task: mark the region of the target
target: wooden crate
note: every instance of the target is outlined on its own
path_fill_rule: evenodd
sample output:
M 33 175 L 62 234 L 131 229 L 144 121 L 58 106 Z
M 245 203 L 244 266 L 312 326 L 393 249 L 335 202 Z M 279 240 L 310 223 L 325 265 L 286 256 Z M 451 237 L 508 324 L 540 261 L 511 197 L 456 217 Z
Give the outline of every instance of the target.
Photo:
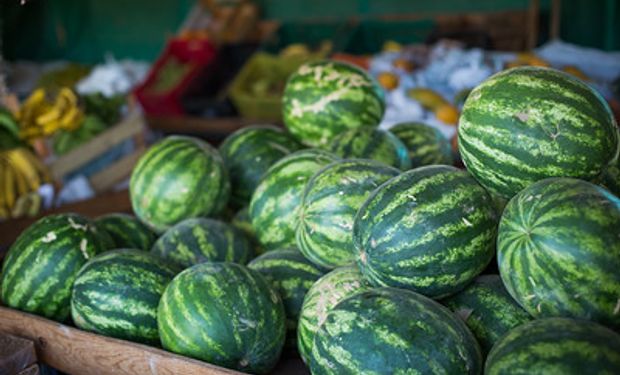
M 0 306 L 0 332 L 22 337 L 34 341 L 39 361 L 68 374 L 131 375 L 153 374 L 162 375 L 186 374 L 199 375 L 232 375 L 241 373 L 175 354 L 156 348 L 127 341 L 111 338 L 80 330 L 76 328 L 33 315 Z M 282 361 L 272 375 L 299 375 L 310 374 L 299 358 Z

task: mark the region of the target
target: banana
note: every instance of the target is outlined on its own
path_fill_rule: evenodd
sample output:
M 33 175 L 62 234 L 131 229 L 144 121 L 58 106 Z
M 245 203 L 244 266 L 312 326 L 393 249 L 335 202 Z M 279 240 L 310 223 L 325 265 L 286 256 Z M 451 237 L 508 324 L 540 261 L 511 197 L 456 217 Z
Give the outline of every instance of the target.
M 14 176 L 15 171 L 10 167 L 4 169 L 3 178 L 2 188 L 4 191 L 5 203 L 7 208 L 12 208 L 14 204 L 16 199 L 15 180 L 15 174 Z
M 0 181 L 3 181 L 4 177 L 4 173 L 5 169 L 9 167 L 5 160 L 3 160 L 2 155 L 4 154 L 0 154 Z M 6 196 L 4 188 L 1 184 L 0 187 L 0 209 L 2 209 L 6 207 Z
M 74 92 L 68 88 L 64 87 L 60 90 L 60 91 L 58 95 L 63 98 L 67 101 L 69 106 L 72 107 L 77 107 L 78 105 L 78 99 Z
M 62 112 L 60 107 L 54 106 L 48 111 L 36 117 L 35 121 L 36 125 L 40 126 L 44 126 L 51 123 L 58 122 L 62 116 Z
M 10 211 L 4 206 L 0 205 L 0 220 L 10 219 Z
M 27 181 L 29 189 L 36 192 L 41 184 L 41 180 L 36 170 L 28 160 L 23 154 L 23 150 L 19 149 L 8 150 L 8 156 L 10 164 L 16 169 L 20 171 L 25 177 Z
M 73 106 L 63 115 L 59 122 L 60 128 L 67 130 L 75 130 L 80 126 L 82 122 L 84 117 L 82 111 L 77 107 Z
M 408 91 L 408 96 L 417 101 L 427 110 L 433 110 L 439 107 L 448 103 L 442 96 L 430 89 L 424 88 L 413 88 Z
M 14 170 L 15 180 L 17 192 L 17 197 L 21 196 L 30 192 L 29 186 L 27 178 L 24 173 L 23 173 L 19 170 Z
M 30 96 L 27 98 L 22 107 L 23 108 L 34 108 L 45 102 L 46 97 L 46 93 L 44 89 L 40 88 L 32 92 Z
M 34 154 L 30 151 L 23 148 L 18 150 L 23 156 L 23 157 L 27 159 L 30 164 L 32 165 L 39 175 L 42 181 L 47 182 L 51 182 L 50 172 L 40 159 Z

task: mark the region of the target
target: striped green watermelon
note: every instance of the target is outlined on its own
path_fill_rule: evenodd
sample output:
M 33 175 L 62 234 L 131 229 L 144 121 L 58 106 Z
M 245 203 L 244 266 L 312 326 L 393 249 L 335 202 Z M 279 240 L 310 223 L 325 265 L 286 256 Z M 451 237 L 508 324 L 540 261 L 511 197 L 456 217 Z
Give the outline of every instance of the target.
M 601 182 L 602 185 L 616 195 L 620 197 L 620 158 L 616 158 L 605 170 L 602 175 Z
M 158 236 L 144 224 L 132 215 L 117 213 L 113 213 L 102 216 L 96 219 L 95 223 L 111 237 L 114 244 L 113 248 L 119 249 L 124 248 L 150 250 Z
M 485 374 L 490 375 L 572 375 L 595 374 L 620 374 L 620 335 L 604 327 L 592 322 L 565 318 L 547 318 L 529 322 L 514 329 L 500 339 L 489 354 L 485 366 Z
M 522 309 L 512 298 L 506 290 L 499 275 L 482 275 L 477 278 L 464 290 L 441 302 L 463 319 L 480 344 L 484 356 L 487 354 L 498 339 L 513 328 L 532 320 L 531 316 Z
M 93 222 L 81 216 L 73 214 L 59 214 L 44 217 L 33 224 L 22 233 L 8 251 L 4 260 L 0 284 L 2 301 L 7 306 L 46 317 L 61 322 L 66 320 L 70 314 L 71 287 L 80 268 L 91 258 L 107 249 L 107 243 L 111 240 L 107 234 L 97 230 Z
M 411 167 L 415 168 L 428 165 L 434 165 L 439 164 L 452 165 L 454 162 L 451 145 L 444 135 L 437 129 L 421 123 L 400 123 L 389 129 L 389 131 L 402 141 L 408 150 L 408 154 L 411 160 Z
M 378 126 L 385 112 L 384 95 L 382 89 L 367 73 L 349 64 L 333 61 L 320 61 L 305 64 L 300 67 L 297 72 L 291 75 L 286 85 L 283 96 L 283 115 L 284 123 L 291 133 L 302 143 L 312 147 L 319 147 L 327 145 L 335 136 L 347 130 L 364 126 Z
M 310 367 L 313 375 L 332 374 L 473 374 L 480 374 L 482 367 L 482 360 L 480 350 L 474 337 L 462 321 L 438 303 L 415 292 L 394 288 L 375 288 L 352 296 L 343 300 L 328 312 L 327 317 L 316 333 L 312 349 Z
M 285 313 L 281 298 L 276 291 L 260 273 L 234 263 L 207 262 L 192 267 L 177 275 L 166 289 L 161 299 L 158 310 L 158 326 L 162 344 L 165 349 L 184 355 L 203 360 L 221 366 L 246 372 L 262 374 L 267 373 L 272 369 L 278 360 L 285 341 Z
M 280 249 L 268 252 L 255 259 L 248 264 L 248 268 L 258 271 L 273 285 L 280 295 L 284 304 L 286 318 L 287 334 L 286 347 L 295 349 L 297 336 L 296 331 L 302 304 L 305 296 L 307 292 L 318 279 L 324 274 L 325 270 L 315 265 L 309 261 L 295 248 L 288 248 L 286 249 Z
M 162 232 L 171 226 L 187 218 L 213 215 L 219 213 L 226 205 L 230 191 L 230 182 L 223 162 L 218 152 L 208 144 L 200 139 L 186 136 L 170 136 L 151 147 L 139 160 L 132 173 L 130 183 L 130 193 L 133 210 L 139 218 L 157 232 Z
M 496 74 L 474 89 L 464 105 L 458 128 L 459 151 L 467 168 L 481 184 L 494 193 L 509 198 L 532 183 L 548 177 L 573 177 L 590 180 L 596 177 L 615 156 L 618 144 L 615 120 L 607 103 L 597 92 L 575 77 L 557 70 L 535 67 L 519 67 Z
M 295 232 L 297 227 L 300 208 L 304 189 L 307 182 L 315 172 L 338 158 L 324 150 L 310 149 L 296 152 L 280 160 L 269 169 L 256 189 L 252 197 L 249 209 L 250 217 L 258 238 L 267 251 L 284 247 L 295 246 Z
M 497 246 L 500 274 L 509 293 L 534 317 L 545 317 L 562 316 L 592 320 L 620 330 L 620 199 L 604 189 L 585 181 L 569 178 L 550 178 L 538 182 L 523 190 L 508 203 L 500 222 Z
M 334 137 L 328 148 L 331 152 L 343 158 L 357 158 L 372 159 L 397 168 L 404 170 L 410 169 L 411 163 L 407 148 L 403 142 L 398 139 L 395 135 L 387 131 L 370 127 L 360 127 L 342 133 Z
M 389 286 L 410 289 L 433 298 L 442 298 L 459 291 L 483 271 L 494 255 L 497 221 L 496 213 L 490 196 L 468 173 L 449 166 L 438 165 L 422 167 L 406 172 L 392 179 L 373 192 L 360 209 L 354 222 L 353 235 L 355 245 L 358 251 L 358 263 L 365 277 L 375 286 Z
M 329 311 L 338 303 L 344 299 L 358 292 L 369 290 L 370 286 L 368 285 L 357 267 L 353 265 L 341 267 L 335 269 L 319 279 L 307 292 L 302 305 L 297 330 L 297 348 L 304 362 L 309 363 L 314 337 L 319 327 L 325 320 Z
M 264 254 L 264 250 L 261 246 L 251 222 L 249 214 L 249 208 L 250 207 L 246 206 L 235 213 L 235 214 L 230 222 L 231 226 L 238 229 L 245 234 L 247 239 L 249 240 L 256 255 Z
M 75 324 L 80 328 L 113 337 L 154 345 L 159 345 L 159 337 L 157 325 L 157 309 L 160 298 L 168 284 L 179 270 L 164 260 L 142 250 L 130 249 L 120 249 L 103 253 L 88 261 L 80 270 L 73 285 L 71 301 L 71 313 Z
M 300 214 L 300 222 L 296 234 L 297 244 L 302 253 L 314 263 L 323 267 L 330 268 L 341 266 L 354 262 L 356 253 L 352 237 L 352 229 L 355 215 L 369 194 L 380 185 L 401 172 L 397 169 L 372 160 L 356 159 L 346 159 L 329 164 L 318 172 L 309 180 L 304 192 Z
M 253 257 L 253 248 L 243 233 L 237 229 L 221 221 L 208 218 L 192 218 L 182 221 L 169 229 L 154 243 L 151 253 L 168 260 L 184 268 L 208 261 L 224 261 L 245 264 Z
M 280 128 L 273 126 L 250 126 L 241 129 L 228 136 L 220 146 L 219 150 L 227 168 L 231 182 L 231 202 L 237 206 L 247 205 L 255 188 L 268 168 L 278 160 L 292 152 L 299 150 L 302 146 L 290 135 L 286 133 Z

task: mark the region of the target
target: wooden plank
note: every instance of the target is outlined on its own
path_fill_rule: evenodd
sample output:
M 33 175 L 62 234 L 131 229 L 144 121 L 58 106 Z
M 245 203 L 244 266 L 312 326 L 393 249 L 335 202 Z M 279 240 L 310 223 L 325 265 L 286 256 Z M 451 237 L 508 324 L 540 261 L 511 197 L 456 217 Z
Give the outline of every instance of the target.
M 216 143 L 224 137 L 241 128 L 249 125 L 260 124 L 268 124 L 271 122 L 258 120 L 239 118 L 208 119 L 196 117 L 169 117 L 147 116 L 146 121 L 151 129 L 162 131 L 166 133 L 190 134 L 199 136 Z
M 96 192 L 99 193 L 107 191 L 119 182 L 130 175 L 134 166 L 145 151 L 145 149 L 141 148 L 126 156 L 106 168 L 102 171 L 94 175 L 89 179 L 91 185 Z
M 19 234 L 30 225 L 42 217 L 47 215 L 59 213 L 68 213 L 72 212 L 84 215 L 88 217 L 96 217 L 104 214 L 116 212 L 132 212 L 131 204 L 127 190 L 105 194 L 90 199 L 61 206 L 44 212 L 34 218 L 26 218 L 16 219 L 0 222 L 0 248 L 9 246 L 13 243 Z M 0 260 L 3 256 L 1 249 L 0 250 Z
M 0 375 L 10 375 L 20 373 L 37 362 L 37 358 L 33 341 L 0 332 Z
M 149 374 L 165 375 L 182 374 L 209 375 L 232 375 L 241 373 L 223 368 L 144 345 L 107 337 L 87 332 L 39 317 L 4 307 L 0 307 L 0 331 L 30 339 L 35 342 L 39 360 L 63 372 L 74 374 L 124 375 Z
M 92 140 L 80 146 L 59 158 L 51 164 L 50 169 L 54 179 L 59 180 L 66 174 L 89 162 L 108 150 L 112 147 L 133 136 L 142 132 L 144 125 L 142 115 L 134 111 L 122 122 L 97 136 Z

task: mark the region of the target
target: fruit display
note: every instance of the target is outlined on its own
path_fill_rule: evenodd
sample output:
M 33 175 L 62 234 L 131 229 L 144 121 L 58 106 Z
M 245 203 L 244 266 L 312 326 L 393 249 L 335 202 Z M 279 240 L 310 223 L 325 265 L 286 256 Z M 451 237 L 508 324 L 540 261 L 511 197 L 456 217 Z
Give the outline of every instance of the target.
M 531 316 L 519 306 L 506 290 L 499 275 L 482 275 L 477 278 L 462 291 L 440 302 L 456 313 L 466 324 L 475 336 L 482 349 L 482 353 L 486 356 L 496 342 L 505 334 L 513 328 L 532 320 Z
M 493 375 L 534 374 L 532 375 L 553 374 L 578 375 L 585 374 L 615 374 L 620 372 L 620 334 L 592 322 L 562 318 L 547 318 L 530 322 L 514 329 L 504 336 L 500 340 L 490 353 L 485 366 L 485 374 Z
M 252 195 L 249 211 L 251 221 L 260 242 L 267 251 L 278 248 L 294 246 L 296 243 L 295 234 L 299 219 L 299 212 L 306 183 L 318 170 L 336 160 L 336 156 L 328 152 L 315 149 L 309 149 L 296 152 L 280 160 L 268 170 Z
M 98 231 L 94 223 L 83 217 L 73 214 L 59 214 L 42 218 L 22 233 L 9 250 L 4 259 L 0 284 L 2 300 L 5 305 L 36 314 L 61 322 L 65 321 L 70 315 L 70 300 L 73 283 L 79 270 L 90 259 L 102 252 L 109 249 L 108 245 L 111 240 L 105 232 Z
M 25 101 L 17 114 L 17 119 L 21 126 L 20 134 L 21 138 L 32 139 L 51 135 L 61 129 L 69 131 L 77 129 L 81 124 L 83 120 L 84 114 L 78 103 L 78 98 L 71 89 L 65 87 L 59 90 L 53 102 L 47 100 L 47 92 L 43 89 L 36 89 Z
M 157 325 L 157 309 L 161 295 L 168 284 L 180 270 L 163 259 L 141 250 L 129 249 L 120 249 L 102 253 L 91 259 L 79 270 L 73 285 L 71 299 L 71 313 L 74 323 L 80 328 L 110 336 L 155 345 L 159 344 L 159 337 Z
M 490 196 L 468 173 L 449 166 L 435 165 L 410 170 L 391 179 L 372 192 L 357 213 L 353 228 L 353 240 L 358 253 L 357 261 L 364 276 L 374 285 L 404 288 L 435 298 L 442 298 L 461 290 L 487 267 L 494 254 L 497 222 L 497 216 Z
M 281 129 L 274 126 L 249 126 L 241 129 L 228 136 L 220 146 L 219 151 L 225 163 L 231 182 L 231 202 L 240 206 L 247 205 L 260 179 L 270 166 L 283 157 L 302 148 L 301 145 L 287 133 Z
M 169 136 L 152 147 L 140 158 L 132 173 L 130 183 L 130 193 L 133 209 L 136 215 L 156 232 L 161 233 L 171 226 L 185 219 L 217 214 L 226 206 L 230 192 L 230 181 L 223 161 L 216 149 L 200 139 L 186 136 Z
M 409 169 L 411 165 L 411 161 L 408 154 L 406 146 L 393 134 L 387 131 L 370 127 L 361 127 L 346 131 L 336 136 L 329 144 L 328 149 L 335 154 L 343 158 L 357 158 L 372 159 L 403 170 Z
M 390 374 L 408 371 L 414 373 L 479 374 L 483 365 L 479 347 L 472 334 L 461 320 L 440 304 L 415 292 L 394 288 L 377 288 L 356 294 L 341 301 L 328 312 L 325 320 L 315 335 L 310 364 L 310 368 L 313 374 L 352 374 L 377 373 Z
M 294 349 L 297 341 L 297 326 L 302 305 L 305 296 L 307 292 L 317 280 L 325 273 L 325 269 L 315 265 L 308 260 L 295 248 L 288 248 L 270 251 L 254 259 L 248 264 L 248 268 L 258 271 L 271 283 L 278 292 L 282 299 L 284 305 L 286 318 L 287 337 L 285 347 Z
M 442 133 L 435 128 L 421 123 L 400 123 L 388 130 L 393 134 L 406 146 L 411 162 L 411 167 L 415 168 L 428 165 L 440 164 L 449 165 L 453 165 L 453 158 L 451 145 Z
M 100 229 L 105 231 L 112 239 L 114 243 L 114 248 L 120 249 L 124 248 L 131 249 L 137 249 L 149 251 L 157 238 L 157 235 L 144 224 L 135 217 L 131 215 L 118 213 L 114 213 L 101 216 L 96 219 L 95 223 Z
M 399 170 L 374 161 L 361 159 L 346 159 L 330 164 L 316 173 L 308 182 L 304 191 L 299 218 L 300 222 L 296 232 L 297 245 L 303 254 L 314 263 L 323 267 L 332 268 L 349 264 L 355 261 L 356 250 L 353 244 L 352 232 L 355 215 L 369 194 L 376 188 L 383 183 L 399 174 Z
M 243 233 L 237 229 L 221 221 L 207 218 L 191 218 L 181 222 L 170 228 L 159 237 L 150 252 L 181 267 L 185 268 L 208 261 L 223 261 L 245 264 L 253 257 L 253 249 Z
M 521 66 L 495 75 L 473 90 L 465 103 L 458 130 L 459 150 L 466 167 L 479 182 L 493 193 L 509 198 L 536 181 L 549 177 L 572 177 L 591 180 L 599 175 L 615 156 L 618 145 L 618 135 L 615 121 L 608 105 L 598 93 L 581 81 L 565 73 L 552 69 Z M 514 98 L 528 97 L 527 101 Z
M 620 273 L 616 272 L 620 267 L 620 243 L 618 235 L 620 224 L 620 199 L 602 188 L 585 181 L 568 178 L 549 178 L 531 185 L 515 196 L 506 206 L 499 225 L 497 251 L 500 274 L 508 291 L 516 301 L 535 317 L 546 317 L 563 316 L 595 321 L 616 329 L 620 328 Z
M 343 131 L 364 126 L 377 126 L 381 120 L 385 109 L 383 91 L 376 82 L 363 71 L 349 64 L 332 61 L 322 61 L 302 65 L 289 79 L 284 90 L 283 101 L 283 114 L 284 122 L 289 131 L 303 144 L 313 147 L 321 147 L 331 142 L 334 137 Z
M 177 275 L 164 291 L 158 309 L 158 326 L 163 347 L 168 350 L 229 368 L 252 373 L 263 374 L 269 372 L 275 365 L 278 360 L 285 341 L 285 313 L 282 301 L 278 293 L 259 272 L 234 263 L 205 262 L 189 268 Z

